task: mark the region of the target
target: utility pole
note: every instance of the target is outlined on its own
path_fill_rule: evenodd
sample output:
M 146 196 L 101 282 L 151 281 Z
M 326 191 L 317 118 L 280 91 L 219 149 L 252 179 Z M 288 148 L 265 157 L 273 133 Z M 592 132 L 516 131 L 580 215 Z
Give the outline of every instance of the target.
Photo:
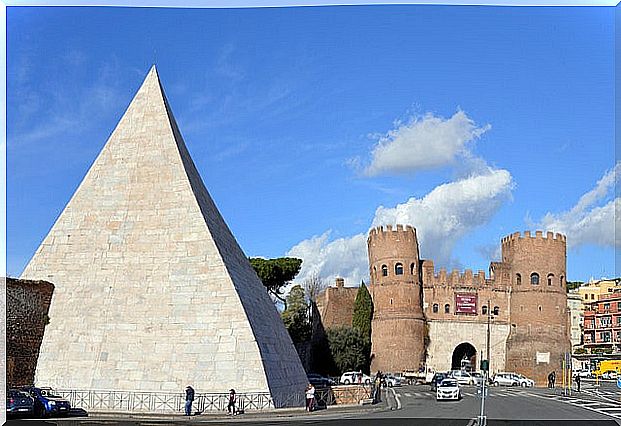
M 486 348 L 486 355 L 487 359 L 481 361 L 481 368 L 483 371 L 483 380 L 481 388 L 481 403 L 480 414 L 477 420 L 477 426 L 487 426 L 487 420 L 485 414 L 485 409 L 486 387 L 488 380 L 489 376 L 490 354 L 490 332 L 491 314 L 492 316 L 491 307 L 491 302 L 489 299 L 487 302 L 487 325 Z

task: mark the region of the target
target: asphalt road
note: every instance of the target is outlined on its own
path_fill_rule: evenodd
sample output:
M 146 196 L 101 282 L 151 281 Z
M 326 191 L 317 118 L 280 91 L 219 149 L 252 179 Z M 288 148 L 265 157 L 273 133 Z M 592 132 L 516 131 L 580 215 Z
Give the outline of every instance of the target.
M 236 417 L 225 418 L 206 415 L 187 418 L 180 416 L 140 417 L 92 415 L 86 418 L 53 419 L 49 423 L 64 426 L 88 426 L 117 424 L 121 422 L 145 426 L 182 423 L 193 424 L 225 425 L 233 423 L 272 425 L 349 425 L 353 426 L 388 425 L 474 426 L 474 419 L 478 416 L 481 402 L 474 387 L 463 387 L 464 398 L 460 401 L 436 401 L 434 394 L 427 385 L 400 387 L 386 390 L 384 404 L 370 407 L 331 408 L 311 414 L 298 411 L 247 414 Z M 520 426 L 524 425 L 547 426 L 621 426 L 621 390 L 617 389 L 614 383 L 604 383 L 596 388 L 593 383 L 583 382 L 582 393 L 574 392 L 570 395 L 562 395 L 560 389 L 548 389 L 491 387 L 486 402 L 486 413 L 489 426 Z M 22 424 L 35 424 L 31 421 L 24 420 Z

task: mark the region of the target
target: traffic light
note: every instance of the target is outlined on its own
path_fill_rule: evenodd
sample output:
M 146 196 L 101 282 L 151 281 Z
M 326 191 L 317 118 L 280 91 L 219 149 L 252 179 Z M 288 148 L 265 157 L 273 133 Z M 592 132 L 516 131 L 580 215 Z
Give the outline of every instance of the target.
M 481 360 L 481 370 L 484 371 L 489 371 L 489 360 Z

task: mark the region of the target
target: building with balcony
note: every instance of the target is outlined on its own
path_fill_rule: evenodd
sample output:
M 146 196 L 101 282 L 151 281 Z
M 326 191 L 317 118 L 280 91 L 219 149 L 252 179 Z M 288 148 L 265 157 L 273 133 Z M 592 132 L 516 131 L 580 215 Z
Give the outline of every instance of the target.
M 599 299 L 585 305 L 583 331 L 583 338 L 584 348 L 590 353 L 613 353 L 621 351 L 621 292 L 613 292 L 615 293 L 600 294 Z

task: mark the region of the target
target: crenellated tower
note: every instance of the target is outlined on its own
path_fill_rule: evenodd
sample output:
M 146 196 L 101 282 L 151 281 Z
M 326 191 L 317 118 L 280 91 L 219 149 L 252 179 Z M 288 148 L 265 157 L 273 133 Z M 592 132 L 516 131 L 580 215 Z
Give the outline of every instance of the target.
M 424 360 L 425 323 L 422 305 L 422 291 L 418 243 L 415 229 L 410 226 L 397 225 L 395 229 L 391 225 L 384 227 L 378 227 L 371 230 L 368 239 L 368 251 L 371 281 L 370 290 L 374 306 L 374 313 L 372 323 L 372 354 L 371 371 L 392 371 L 417 370 Z
M 560 375 L 562 355 L 571 349 L 569 336 L 566 285 L 566 236 L 549 232 L 545 236 L 538 230 L 533 237 L 527 230 L 522 237 L 519 232 L 503 238 L 501 242 L 502 263 L 507 265 L 510 275 L 511 296 L 510 301 L 510 333 L 507 340 L 506 367 L 508 371 L 516 371 L 534 379 L 538 385 L 545 385 L 548 373 L 555 370 Z

